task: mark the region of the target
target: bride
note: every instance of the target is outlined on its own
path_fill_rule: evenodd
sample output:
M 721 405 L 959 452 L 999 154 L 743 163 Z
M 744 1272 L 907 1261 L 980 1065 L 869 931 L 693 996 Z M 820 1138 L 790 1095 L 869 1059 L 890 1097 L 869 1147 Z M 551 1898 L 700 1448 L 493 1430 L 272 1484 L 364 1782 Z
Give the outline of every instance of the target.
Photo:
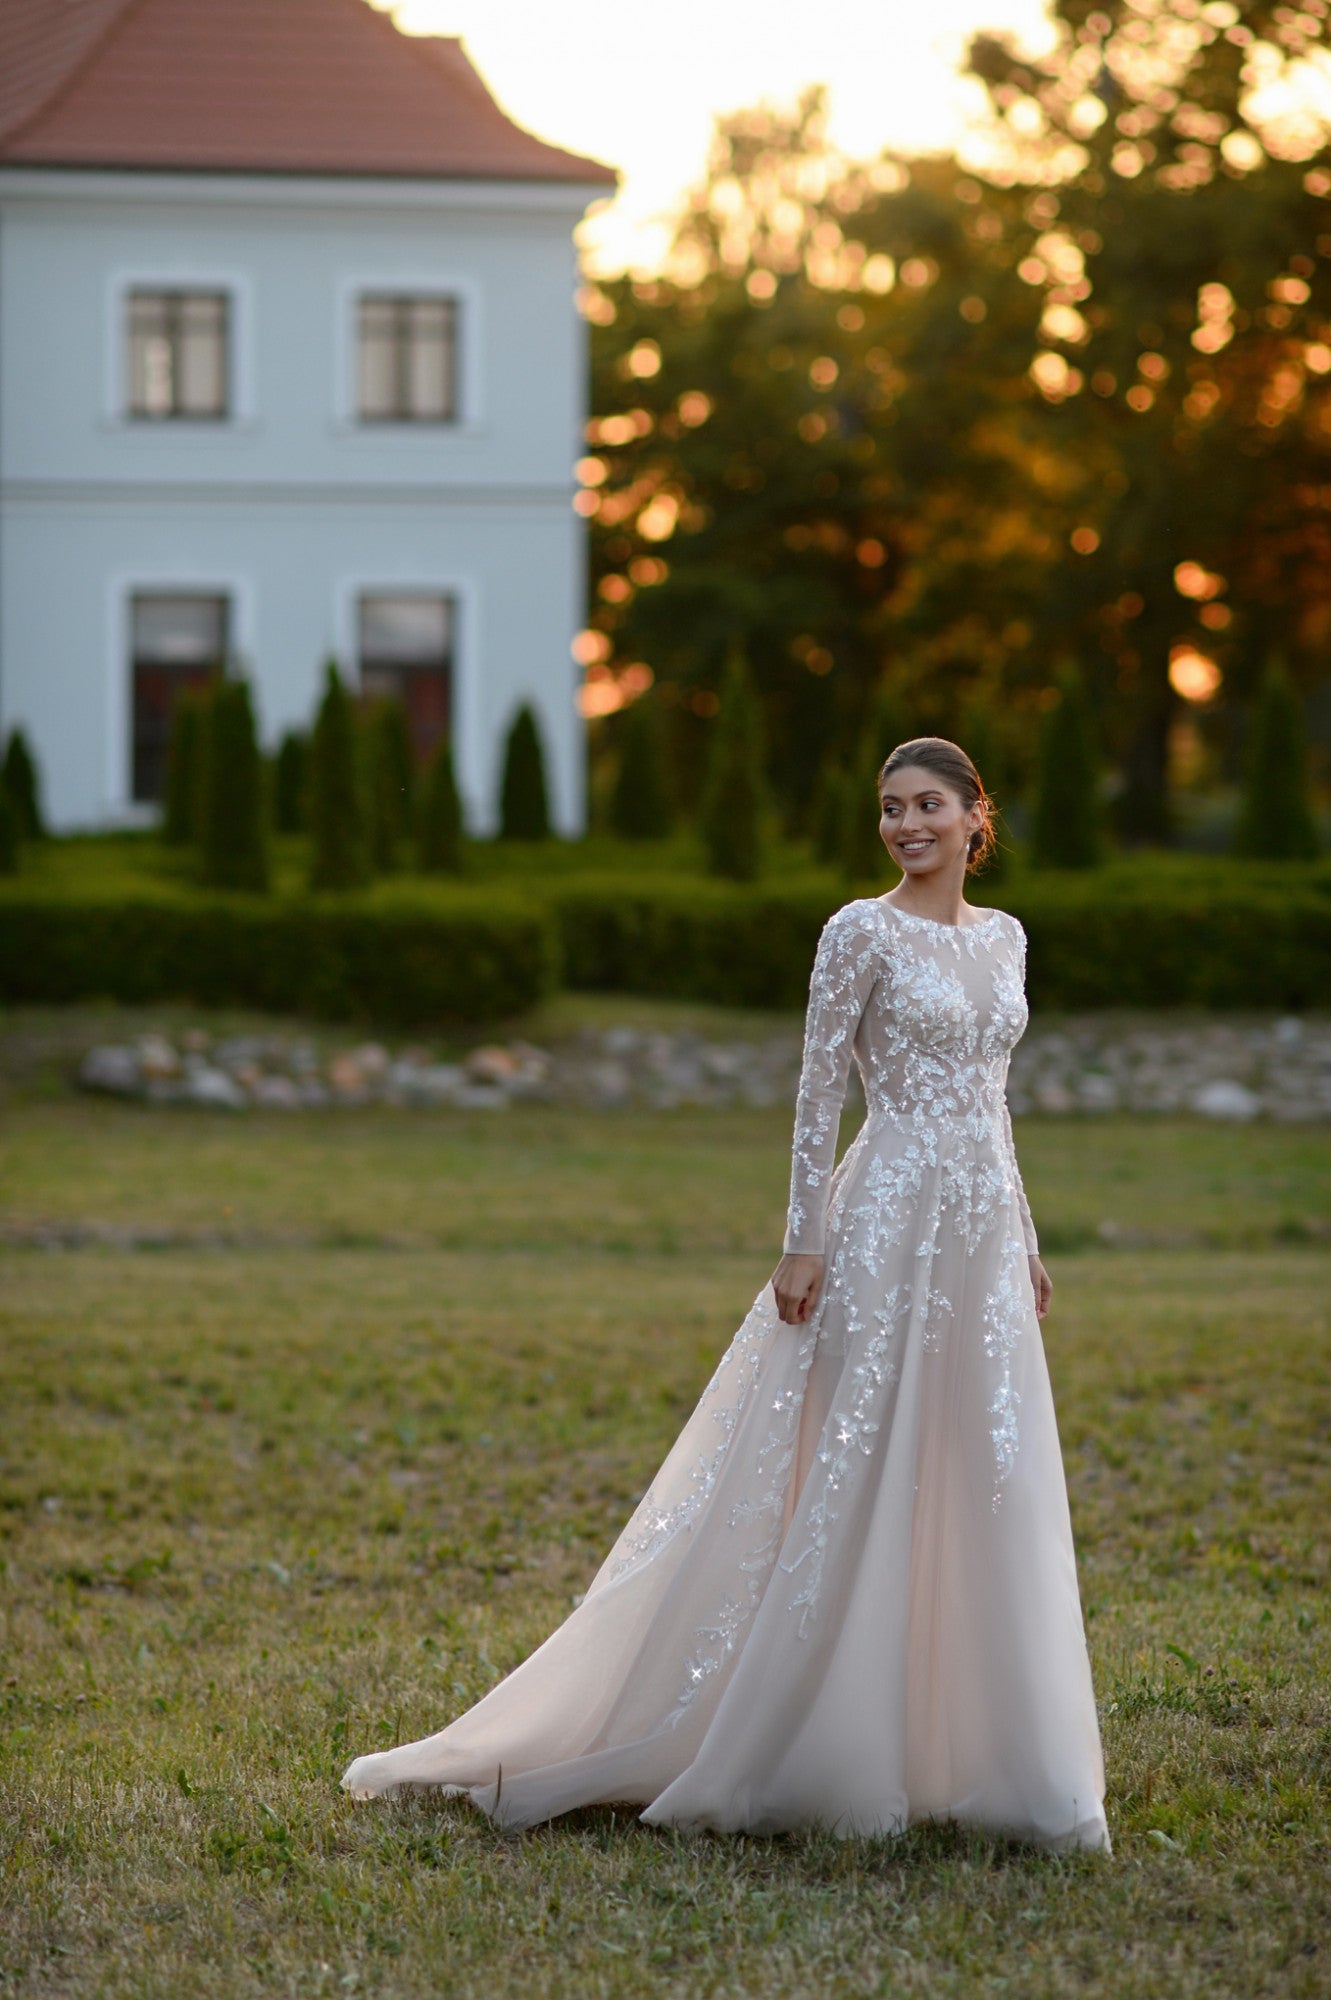
M 903 879 L 888 895 L 851 901 L 824 926 L 812 970 L 784 1252 L 664 1463 L 574 1611 L 529 1658 L 467 1712 L 430 1737 L 353 1760 L 341 1782 L 358 1799 L 423 1785 L 463 1793 L 504 1826 L 523 1827 L 592 1803 L 634 1801 L 645 1822 L 765 1834 L 818 1825 L 843 1835 L 895 1833 L 920 1820 L 956 1820 L 1057 1849 L 1109 1849 L 1100 1738 L 1084 1634 L 1061 1454 L 1040 1329 L 1052 1295 L 1019 1172 L 1004 1091 L 1010 1052 L 1026 1027 L 1024 929 L 1007 912 L 968 905 L 963 882 L 993 847 L 990 803 L 970 757 L 946 739 L 922 737 L 896 747 L 880 771 L 881 836 Z M 852 1055 L 862 1074 L 868 1115 L 839 1167 L 834 1149 Z

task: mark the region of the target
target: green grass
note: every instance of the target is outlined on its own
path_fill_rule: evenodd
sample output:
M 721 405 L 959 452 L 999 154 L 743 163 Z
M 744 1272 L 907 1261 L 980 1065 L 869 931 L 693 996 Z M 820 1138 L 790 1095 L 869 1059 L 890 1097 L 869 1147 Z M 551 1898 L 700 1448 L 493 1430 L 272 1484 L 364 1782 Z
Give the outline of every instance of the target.
M 1296 1225 L 1325 1211 L 1331 1167 L 1321 1136 L 1271 1126 L 1219 1132 L 1196 1121 L 1018 1121 L 1018 1148 L 1056 1284 L 1045 1332 L 1060 1413 L 1107 1759 L 1114 1858 L 1060 1860 L 956 1831 L 920 1831 L 901 1841 L 729 1840 L 644 1829 L 629 1809 L 586 1812 L 511 1838 L 456 1801 L 353 1805 L 336 1787 L 348 1755 L 433 1729 L 482 1694 L 564 1615 L 677 1430 L 774 1258 L 784 1197 L 788 1116 L 761 1112 L 602 1117 L 528 1107 L 494 1119 L 379 1113 L 229 1122 L 13 1091 L 0 1130 L 0 1179 L 11 1246 L 0 1249 L 0 1714 L 0 1991 L 75 1996 L 615 1996 L 1062 1995 L 1311 2000 L 1330 1991 L 1331 1735 L 1327 1593 L 1330 1257 Z M 91 1222 L 164 1247 L 51 1252 L 23 1242 Z M 1141 1232 L 1146 1247 L 1105 1249 L 1093 1233 L 1105 1217 Z

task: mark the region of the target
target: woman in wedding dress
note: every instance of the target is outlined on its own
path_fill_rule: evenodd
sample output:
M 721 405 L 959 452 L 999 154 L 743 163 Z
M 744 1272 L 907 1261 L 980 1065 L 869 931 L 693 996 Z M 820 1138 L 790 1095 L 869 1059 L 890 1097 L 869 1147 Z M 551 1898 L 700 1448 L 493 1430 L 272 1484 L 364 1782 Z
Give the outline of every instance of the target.
M 341 1782 L 358 1799 L 424 1786 L 464 1793 L 504 1826 L 520 1828 L 595 1802 L 636 1802 L 644 1822 L 764 1834 L 817 1825 L 843 1835 L 895 1833 L 923 1819 L 955 1820 L 1056 1849 L 1109 1849 L 1100 1740 L 1082 1619 L 1062 1461 L 1040 1329 L 1051 1295 L 1014 1151 L 1004 1088 L 1010 1053 L 1026 1026 L 1024 929 L 1008 913 L 965 903 L 964 877 L 993 847 L 989 800 L 965 751 L 929 736 L 898 746 L 880 772 L 881 835 L 903 878 L 889 895 L 849 902 L 824 927 L 812 970 L 784 1252 L 668 1456 L 574 1611 L 530 1657 L 465 1714 L 426 1739 L 354 1759 Z M 862 1074 L 868 1115 L 839 1167 L 834 1148 L 852 1055 Z

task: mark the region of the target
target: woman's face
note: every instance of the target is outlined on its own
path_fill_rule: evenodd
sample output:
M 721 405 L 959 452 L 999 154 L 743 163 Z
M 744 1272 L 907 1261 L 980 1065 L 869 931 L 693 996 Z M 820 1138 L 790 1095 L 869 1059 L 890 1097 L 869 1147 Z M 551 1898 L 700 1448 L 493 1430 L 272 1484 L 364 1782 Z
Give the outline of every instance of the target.
M 983 810 L 978 804 L 967 810 L 959 794 L 928 769 L 920 766 L 903 766 L 892 772 L 884 781 L 880 794 L 881 806 L 880 835 L 889 853 L 905 875 L 917 877 L 951 869 L 959 862 L 964 870 L 970 836 L 983 824 Z

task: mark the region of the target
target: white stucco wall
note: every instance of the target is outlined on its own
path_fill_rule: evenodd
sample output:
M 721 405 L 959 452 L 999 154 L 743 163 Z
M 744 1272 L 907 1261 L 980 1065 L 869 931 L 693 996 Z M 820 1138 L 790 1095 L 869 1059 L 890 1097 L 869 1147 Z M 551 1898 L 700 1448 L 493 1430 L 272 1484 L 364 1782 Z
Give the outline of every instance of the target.
M 569 504 L 585 413 L 585 333 L 572 302 L 577 277 L 571 234 L 587 189 L 151 178 L 3 173 L 0 177 L 0 726 L 27 728 L 41 763 L 49 812 L 57 827 L 109 824 L 130 815 L 128 601 L 133 589 L 222 588 L 232 596 L 237 644 L 254 679 L 264 737 L 309 719 L 327 654 L 353 661 L 356 593 L 393 587 L 450 591 L 459 602 L 454 729 L 459 778 L 475 830 L 492 826 L 503 732 L 518 702 L 530 698 L 541 716 L 557 825 L 572 834 L 584 823 L 583 733 L 568 642 L 584 619 L 582 525 Z M 235 418 L 226 423 L 136 424 L 123 416 L 125 288 L 151 283 L 224 285 L 234 295 Z M 361 289 L 451 289 L 462 301 L 462 419 L 452 427 L 359 427 L 352 419 L 354 299 Z

